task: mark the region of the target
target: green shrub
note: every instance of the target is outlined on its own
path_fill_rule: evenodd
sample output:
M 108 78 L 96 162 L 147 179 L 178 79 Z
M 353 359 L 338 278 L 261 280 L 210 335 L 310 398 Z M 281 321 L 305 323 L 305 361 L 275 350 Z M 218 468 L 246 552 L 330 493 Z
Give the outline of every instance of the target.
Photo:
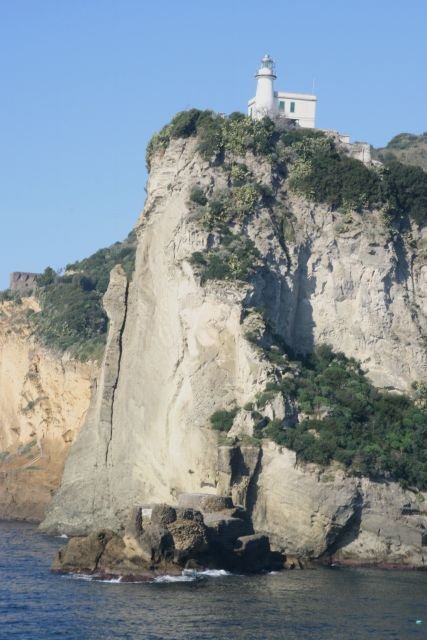
M 148 170 L 150 165 L 153 154 L 166 148 L 172 138 L 186 138 L 197 134 L 198 140 L 197 149 L 201 156 L 207 160 L 215 160 L 227 152 L 232 154 L 243 155 L 250 149 L 257 155 L 268 155 L 274 152 L 275 141 L 279 137 L 274 124 L 268 117 L 258 121 L 236 112 L 225 118 L 210 111 L 200 111 L 196 109 L 191 109 L 177 114 L 170 123 L 152 137 L 147 146 L 146 158 Z
M 12 302 L 15 304 L 22 304 L 22 295 L 19 291 L 15 290 L 7 289 L 0 292 L 0 303 L 3 302 Z
M 201 111 L 195 108 L 181 112 L 175 115 L 171 122 L 170 137 L 173 138 L 185 138 L 196 134 L 197 130 L 197 124 L 201 114 Z
M 171 125 L 169 124 L 162 128 L 159 132 L 155 133 L 149 141 L 147 145 L 146 152 L 146 162 L 147 170 L 150 171 L 151 165 L 151 160 L 154 154 L 165 150 L 169 144 L 170 140 L 170 135 Z
M 241 218 L 253 211 L 259 199 L 259 193 L 257 187 L 251 184 L 248 184 L 234 188 L 232 194 L 232 205 L 235 209 L 237 217 Z
M 223 124 L 223 118 L 217 114 L 209 111 L 202 113 L 199 118 L 197 127 L 198 143 L 197 149 L 202 158 L 209 160 L 218 158 L 223 152 L 223 142 L 222 138 Z
M 205 206 L 207 202 L 207 198 L 204 192 L 204 190 L 197 186 L 196 186 L 194 187 L 193 187 L 190 193 L 190 201 L 201 206 Z
M 389 148 L 401 149 L 405 149 L 411 146 L 413 142 L 417 140 L 418 136 L 410 133 L 402 133 L 393 137 L 390 141 L 387 146 Z
M 227 432 L 231 429 L 233 422 L 239 408 L 236 408 L 230 411 L 222 410 L 216 411 L 210 418 L 211 425 L 214 430 L 221 432 Z
M 308 129 L 282 129 L 269 119 L 255 120 L 240 113 L 234 113 L 225 118 L 210 111 L 190 110 L 176 114 L 172 121 L 151 139 L 147 148 L 147 160 L 148 166 L 154 152 L 164 149 L 172 138 L 198 136 L 197 150 L 204 159 L 227 166 L 224 162 L 225 156 L 244 156 L 248 152 L 262 156 L 272 163 L 278 177 L 282 178 L 290 173 L 290 187 L 311 200 L 328 204 L 333 209 L 347 211 L 355 210 L 361 212 L 378 208 L 387 209 L 394 219 L 407 218 L 423 226 L 427 220 L 427 175 L 421 168 L 401 164 L 394 159 L 392 149 L 401 149 L 413 142 L 413 134 L 401 134 L 395 137 L 388 146 L 392 151 L 383 151 L 383 159 L 387 160 L 386 171 L 381 171 L 374 167 L 369 167 L 343 153 L 335 144 L 333 140 L 322 132 Z M 237 163 L 233 157 L 230 172 L 232 187 L 245 187 L 254 180 L 246 171 L 245 165 Z M 258 191 L 267 207 L 271 202 L 272 194 L 267 185 L 265 193 L 258 184 Z
M 245 164 L 233 163 L 229 170 L 231 181 L 233 186 L 236 187 L 244 186 L 248 182 L 252 182 L 253 178 L 251 173 Z
M 259 260 L 259 253 L 252 241 L 244 236 L 228 233 L 221 237 L 221 245 L 214 249 L 209 250 L 205 252 L 194 252 L 190 260 L 191 264 L 197 267 L 202 278 L 202 282 L 209 280 L 235 280 L 246 281 L 254 272 Z
M 281 384 L 283 393 L 297 403 L 302 411 L 311 415 L 295 426 L 286 428 L 277 423 L 268 426 L 264 434 L 279 443 L 295 450 L 300 459 L 325 465 L 336 459 L 355 473 L 394 478 L 406 486 L 411 485 L 427 488 L 427 460 L 424 453 L 427 448 L 427 411 L 423 403 L 416 404 L 409 397 L 377 390 L 367 379 L 358 362 L 340 353 L 335 353 L 329 345 L 322 345 L 312 354 L 306 357 L 300 365 L 298 376 L 291 380 L 283 380 Z
M 37 335 L 46 346 L 63 351 L 76 349 L 80 344 L 97 336 L 106 335 L 107 327 L 107 318 L 102 306 L 102 292 L 95 290 L 87 290 L 78 282 L 63 282 L 60 278 L 58 283 L 44 287 L 38 293 L 41 306 L 41 312 L 37 317 Z
M 203 217 L 203 225 L 212 230 L 215 227 L 221 226 L 225 223 L 231 221 L 232 217 L 232 204 L 229 192 L 225 190 L 215 192 L 212 198 L 207 203 L 207 207 Z
M 117 264 L 122 264 L 129 278 L 133 271 L 136 247 L 136 235 L 133 231 L 125 241 L 116 243 L 110 247 L 98 251 L 90 257 L 67 266 L 65 275 L 59 276 L 49 267 L 39 279 L 37 293 L 41 308 L 40 313 L 33 315 L 36 333 L 40 341 L 48 347 L 61 351 L 68 351 L 74 356 L 82 360 L 100 359 L 105 344 L 108 322 L 102 303 L 102 298 L 108 286 L 111 269 Z
M 332 209 L 345 208 L 360 211 L 381 205 L 381 179 L 377 172 L 367 167 L 361 162 L 338 152 L 333 141 L 325 136 L 311 136 L 294 143 L 291 147 L 291 154 L 289 158 L 292 166 L 290 186 L 310 199 L 319 202 L 327 203 Z
M 48 266 L 41 275 L 38 276 L 37 281 L 38 286 L 42 287 L 54 284 L 57 278 L 57 273 L 49 266 Z
M 419 225 L 424 225 L 427 221 L 427 173 L 420 168 L 415 166 L 405 165 L 397 161 L 392 161 L 386 165 L 386 170 L 384 173 L 384 198 L 388 203 L 390 209 L 395 216 L 407 216 Z

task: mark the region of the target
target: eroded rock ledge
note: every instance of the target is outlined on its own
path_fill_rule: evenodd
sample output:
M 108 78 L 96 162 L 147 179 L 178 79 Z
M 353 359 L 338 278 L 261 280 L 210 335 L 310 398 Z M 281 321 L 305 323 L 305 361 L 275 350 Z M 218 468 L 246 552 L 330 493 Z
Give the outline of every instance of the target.
M 89 574 L 98 578 L 120 576 L 128 580 L 152 579 L 161 574 L 179 574 L 184 569 L 194 569 L 217 568 L 249 573 L 283 569 L 285 560 L 282 554 L 271 551 L 268 536 L 255 533 L 247 512 L 240 507 L 234 507 L 231 498 L 206 494 L 181 494 L 176 507 L 165 504 L 156 504 L 136 507 L 132 510 L 125 530 L 119 533 L 107 530 L 73 538 L 59 550 L 52 567 L 53 571 Z

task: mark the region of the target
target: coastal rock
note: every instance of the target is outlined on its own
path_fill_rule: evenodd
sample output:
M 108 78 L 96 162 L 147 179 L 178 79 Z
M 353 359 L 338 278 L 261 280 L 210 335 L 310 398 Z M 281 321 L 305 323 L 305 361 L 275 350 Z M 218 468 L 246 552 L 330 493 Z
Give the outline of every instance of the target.
M 178 496 L 178 505 L 183 508 L 199 510 L 204 513 L 212 513 L 222 511 L 222 510 L 232 508 L 233 504 L 231 497 L 227 496 L 212 495 L 201 493 L 197 494 L 183 493 Z
M 341 541 L 338 549 L 331 549 L 330 561 L 337 564 L 364 564 L 381 566 L 422 567 L 427 563 L 427 549 L 425 535 L 427 527 L 427 508 L 425 501 L 425 495 L 404 490 L 395 483 L 373 483 L 362 479 L 361 486 L 364 507 Z
M 174 503 L 181 493 L 230 497 L 249 511 L 255 532 L 268 535 L 273 548 L 304 558 L 316 558 L 345 547 L 362 560 L 365 548 L 345 538 L 350 530 L 362 536 L 356 525 L 365 518 L 369 532 L 376 521 L 370 511 L 369 492 L 360 478 L 350 477 L 334 466 L 323 471 L 314 465 L 299 464 L 294 453 L 266 441 L 255 443 L 247 432 L 219 436 L 211 427 L 211 416 L 218 411 L 254 406 L 267 385 L 284 366 L 285 358 L 276 353 L 274 364 L 248 338 L 247 316 L 262 308 L 262 320 L 278 338 L 299 353 L 309 353 L 317 343 L 329 343 L 336 350 L 359 359 L 376 386 L 406 392 L 413 382 L 427 378 L 427 355 L 423 338 L 427 333 L 427 300 L 423 259 L 412 254 L 402 235 L 395 239 L 378 211 L 365 216 L 354 211 L 347 226 L 327 206 L 311 203 L 281 187 L 271 207 L 260 206 L 241 229 L 236 221 L 236 232 L 251 238 L 263 262 L 249 284 L 229 280 L 204 282 L 192 262 L 193 254 L 212 249 L 217 241 L 216 233 L 195 223 L 191 192 L 195 184 L 211 195 L 229 189 L 229 174 L 198 157 L 195 138 L 174 140 L 153 158 L 146 205 L 137 226 L 138 242 L 135 272 L 128 289 L 124 274 L 114 269 L 105 302 L 111 325 L 100 380 L 85 423 L 68 457 L 61 487 L 53 499 L 43 526 L 45 530 L 72 533 L 90 532 L 96 527 L 107 527 L 119 531 L 136 503 Z M 271 164 L 248 153 L 243 160 L 259 184 L 274 184 Z M 267 409 L 275 420 L 292 423 L 295 408 L 270 397 Z M 393 484 L 388 482 L 377 504 L 389 505 L 391 515 L 399 499 Z M 419 566 L 422 562 L 421 539 L 407 535 L 408 547 Z M 177 506 L 207 511 L 197 500 Z M 390 536 L 382 526 L 386 550 Z M 278 232 L 286 218 L 288 233 Z
M 203 522 L 203 516 L 201 512 L 197 510 L 189 508 L 185 508 L 177 507 L 176 512 L 177 519 L 182 520 L 193 520 L 199 522 Z
M 38 303 L 34 297 L 25 297 L 19 305 L 9 302 L 0 302 L 0 518 L 38 522 L 44 518 L 47 506 L 61 482 L 65 461 L 83 423 L 89 404 L 92 389 L 98 370 L 97 363 L 83 363 L 66 356 L 51 352 L 37 342 L 30 319 L 39 309 Z
M 206 566 L 212 567 L 234 569 L 251 573 L 265 570 L 271 567 L 274 560 L 267 537 L 250 535 L 246 537 L 239 537 L 240 533 L 248 531 L 247 521 L 240 520 L 241 526 L 236 526 L 237 519 L 217 514 L 210 513 L 204 516 L 208 521 L 217 518 L 215 526 L 205 525 L 204 521 L 197 518 L 177 519 L 166 524 L 164 528 L 152 521 L 144 525 L 143 531 L 139 535 L 139 524 L 135 526 L 133 517 L 123 536 L 110 531 L 89 534 L 88 536 L 71 538 L 67 545 L 59 550 L 51 569 L 57 572 L 72 572 L 85 573 L 97 576 L 118 575 L 127 578 L 141 576 L 148 578 L 161 573 L 175 573 L 182 567 L 202 569 Z M 153 513 L 167 513 L 168 504 L 153 505 Z M 284 559 L 279 557 L 279 567 L 282 568 Z M 132 537 L 131 531 L 135 531 L 137 535 Z
M 253 533 L 253 530 L 251 524 L 245 520 L 228 515 L 224 513 L 209 513 L 204 515 L 204 522 L 207 528 L 209 538 L 212 542 L 227 545 L 238 538 Z
M 151 514 L 151 521 L 156 524 L 163 526 L 169 525 L 169 524 L 174 522 L 177 518 L 177 514 L 175 509 L 169 505 L 163 504 L 158 504 L 153 506 Z
M 252 573 L 256 573 L 263 570 L 267 566 L 269 565 L 271 552 L 268 536 L 260 534 L 254 534 L 252 535 L 243 536 L 238 538 L 234 551 L 238 567 L 244 566 L 246 571 Z
M 95 521 L 107 528 L 118 529 L 127 518 L 130 509 L 126 509 L 126 515 L 122 517 L 121 507 L 115 508 L 111 502 L 113 493 L 119 488 L 118 484 L 113 487 L 110 476 L 112 469 L 118 468 L 113 462 L 113 430 L 114 408 L 122 350 L 122 336 L 126 319 L 127 277 L 121 265 L 117 265 L 111 272 L 109 286 L 104 296 L 104 307 L 109 319 L 109 331 L 96 394 L 93 396 L 83 429 L 70 453 L 62 480 L 62 486 L 65 493 L 62 498 L 75 506 L 67 513 L 62 509 L 61 499 L 54 498 L 42 527 L 46 530 L 52 530 L 51 522 L 55 523 L 53 529 L 60 532 L 67 532 L 74 535 L 83 533 L 92 529 Z M 128 476 L 124 473 L 120 473 L 121 488 L 125 490 Z
M 203 523 L 193 520 L 177 520 L 167 526 L 172 536 L 175 548 L 180 554 L 181 558 L 187 555 L 196 555 L 207 550 L 208 546 L 208 542 L 206 528 Z
M 296 453 L 271 443 L 264 445 L 261 466 L 257 482 L 257 495 L 252 514 L 255 531 L 268 534 L 273 547 L 304 558 L 316 558 L 322 555 L 336 540 L 355 517 L 361 506 L 361 501 L 358 478 L 346 477 L 340 470 L 320 472 L 316 465 L 297 465 Z
M 158 563 L 165 559 L 173 558 L 174 548 L 174 540 L 169 529 L 168 528 L 164 528 L 157 524 L 151 523 L 145 527 L 142 534 L 137 540 L 138 546 L 143 557 L 148 563 Z
M 112 531 L 103 531 L 101 532 L 93 533 L 87 536 L 71 538 L 67 544 L 59 549 L 56 557 L 52 566 L 52 570 L 57 571 L 79 571 L 89 573 L 96 571 L 100 558 L 104 551 L 107 544 L 113 537 L 118 537 Z

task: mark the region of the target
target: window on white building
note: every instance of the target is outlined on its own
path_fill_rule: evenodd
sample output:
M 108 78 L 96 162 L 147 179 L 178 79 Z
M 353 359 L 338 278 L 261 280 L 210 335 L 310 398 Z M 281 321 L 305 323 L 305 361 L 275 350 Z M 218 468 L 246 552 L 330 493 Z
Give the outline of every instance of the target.
M 284 113 L 285 111 L 285 101 L 280 100 L 279 103 L 279 111 L 280 113 Z
M 293 113 L 295 112 L 295 102 L 291 102 L 290 105 L 290 112 Z

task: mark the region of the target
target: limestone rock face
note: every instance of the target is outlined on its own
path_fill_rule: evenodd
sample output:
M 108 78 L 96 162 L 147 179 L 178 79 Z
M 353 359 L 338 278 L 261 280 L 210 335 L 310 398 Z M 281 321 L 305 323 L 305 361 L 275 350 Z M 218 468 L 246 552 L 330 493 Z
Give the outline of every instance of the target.
M 426 494 L 405 491 L 395 482 L 379 482 L 345 476 L 342 471 L 334 467 L 321 471 L 314 465 L 297 466 L 295 453 L 271 443 L 264 445 L 262 459 L 256 487 L 256 499 L 253 504 L 252 517 L 255 530 L 267 534 L 274 549 L 285 550 L 288 555 L 303 558 L 322 558 L 328 561 L 345 564 L 390 565 L 423 567 L 427 558 L 427 541 L 424 535 L 427 525 L 427 508 L 425 504 Z
M 339 217 L 317 205 L 308 205 L 293 195 L 290 199 L 290 206 L 295 217 L 296 242 L 291 249 L 291 258 L 298 267 L 285 277 L 286 284 L 276 323 L 285 325 L 285 339 L 301 351 L 310 351 L 314 343 L 324 342 L 361 361 L 376 386 L 399 390 L 408 390 L 410 383 L 427 377 L 427 353 L 422 341 L 427 329 L 426 261 L 404 243 L 402 238 L 394 239 L 382 221 L 380 214 L 362 215 L 352 214 L 350 224 L 343 224 Z M 424 242 L 421 232 L 414 230 L 420 244 Z
M 57 355 L 41 347 L 34 338 L 27 313 L 39 310 L 35 298 L 24 298 L 19 306 L 9 302 L 0 303 L 0 518 L 39 521 L 44 517 L 47 505 L 61 481 L 65 460 L 82 424 L 90 402 L 91 390 L 98 368 L 95 363 L 82 363 L 64 356 Z
M 67 531 L 76 534 L 84 532 L 98 519 L 100 523 L 109 522 L 105 528 L 117 529 L 119 523 L 118 514 L 122 512 L 121 506 L 114 501 L 114 493 L 119 487 L 112 484 L 114 469 L 118 471 L 117 465 L 113 465 L 113 454 L 112 447 L 114 410 L 122 352 L 122 337 L 126 319 L 127 279 L 122 266 L 117 266 L 111 271 L 110 284 L 104 296 L 104 306 L 110 322 L 108 337 L 97 390 L 90 407 L 83 430 L 71 452 L 63 477 L 60 501 L 53 499 L 45 522 L 56 519 L 56 530 Z M 124 487 L 129 481 L 128 474 L 123 469 L 114 481 Z M 65 518 L 61 502 L 66 501 L 70 509 Z
M 360 490 L 363 497 L 363 506 L 353 524 L 346 533 L 338 550 L 332 553 L 332 561 L 347 564 L 358 564 L 362 560 L 368 564 L 424 567 L 427 560 L 427 540 L 425 534 L 427 526 L 427 508 L 425 504 L 426 495 L 421 493 L 416 494 L 403 490 L 396 484 L 371 483 L 364 478 L 360 484 Z
M 240 230 L 254 241 L 263 262 L 249 284 L 227 281 L 202 281 L 190 260 L 193 253 L 216 247 L 217 237 L 195 221 L 189 193 L 196 184 L 210 194 L 230 188 L 226 172 L 199 159 L 194 138 L 173 140 L 163 153 L 153 158 L 147 201 L 137 226 L 138 242 L 135 273 L 129 286 L 121 269 L 113 270 L 105 304 L 110 321 L 110 332 L 98 388 L 84 425 L 68 459 L 61 487 L 54 498 L 43 525 L 46 530 L 84 533 L 103 526 L 118 531 L 135 505 L 174 502 L 180 493 L 227 494 L 250 511 L 256 533 L 268 534 L 274 548 L 316 559 L 345 547 L 349 558 L 368 553 L 356 541 L 371 535 L 382 504 L 396 520 L 400 495 L 396 485 L 388 484 L 378 493 L 378 485 L 345 476 L 344 472 L 297 465 L 294 453 L 265 442 L 260 446 L 250 441 L 255 425 L 250 411 L 237 413 L 230 444 L 218 446 L 218 436 L 211 428 L 210 417 L 215 411 L 250 405 L 274 374 L 274 367 L 247 339 L 248 331 L 258 330 L 246 309 L 261 309 L 270 328 L 297 352 L 308 352 L 321 341 L 360 360 L 377 386 L 406 391 L 413 381 L 427 378 L 427 359 L 424 338 L 427 333 L 427 267 L 402 236 L 394 237 L 378 213 L 354 214 L 347 221 L 324 206 L 311 204 L 287 191 L 286 181 L 277 194 L 272 209 L 260 206 Z M 295 407 L 274 397 L 265 409 L 271 418 L 292 425 L 298 419 Z M 274 185 L 270 164 L 247 154 L 244 161 L 260 185 Z M 417 532 L 413 539 L 412 556 L 422 563 L 422 544 Z M 392 549 L 384 522 L 379 535 L 387 549 Z M 277 230 L 285 217 L 288 225 L 284 240 Z M 427 240 L 415 229 L 420 245 Z M 421 521 L 409 526 L 421 531 Z

